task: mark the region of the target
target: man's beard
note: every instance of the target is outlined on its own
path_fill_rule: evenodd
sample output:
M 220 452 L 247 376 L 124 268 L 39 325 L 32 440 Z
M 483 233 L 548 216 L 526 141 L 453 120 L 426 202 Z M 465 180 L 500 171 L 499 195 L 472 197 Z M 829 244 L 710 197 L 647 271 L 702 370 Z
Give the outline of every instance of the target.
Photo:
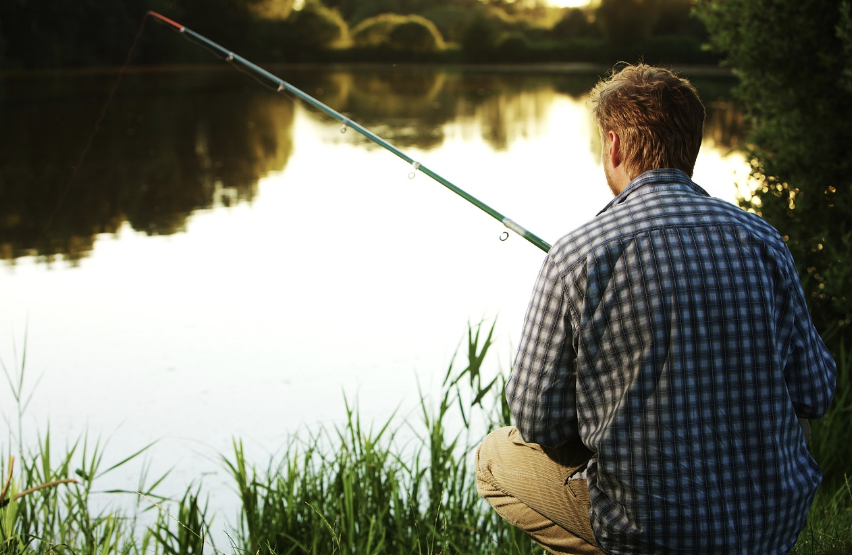
M 616 187 L 612 174 L 606 164 L 604 164 L 603 167 L 607 183 L 613 195 L 614 196 L 618 196 L 619 192 Z

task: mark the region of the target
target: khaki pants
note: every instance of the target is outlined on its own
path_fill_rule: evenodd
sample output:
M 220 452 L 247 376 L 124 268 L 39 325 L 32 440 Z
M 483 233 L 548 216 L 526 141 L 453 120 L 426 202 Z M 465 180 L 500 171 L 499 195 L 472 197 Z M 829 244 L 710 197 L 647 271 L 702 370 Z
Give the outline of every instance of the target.
M 476 458 L 477 489 L 480 495 L 488 501 L 502 518 L 528 535 L 551 553 L 582 554 L 602 554 L 591 529 L 589 518 L 590 503 L 586 479 L 568 479 L 584 470 L 591 454 L 578 439 L 556 449 L 545 448 L 537 444 L 524 442 L 515 427 L 504 427 L 491 432 L 479 447 Z

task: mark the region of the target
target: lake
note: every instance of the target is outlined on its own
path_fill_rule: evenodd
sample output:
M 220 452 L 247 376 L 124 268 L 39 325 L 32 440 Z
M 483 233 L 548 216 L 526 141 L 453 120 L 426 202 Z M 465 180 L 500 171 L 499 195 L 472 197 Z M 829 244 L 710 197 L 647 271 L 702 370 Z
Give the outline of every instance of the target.
M 232 439 L 242 438 L 250 458 L 262 468 L 301 429 L 335 425 L 345 419 L 344 396 L 357 405 L 364 421 L 419 421 L 419 391 L 433 395 L 470 323 L 497 321 L 489 372 L 508 372 L 530 291 L 544 253 L 517 235 L 502 240 L 503 225 L 433 180 L 385 150 L 298 101 L 274 93 L 234 70 L 220 66 L 203 68 L 133 69 L 124 76 L 94 136 L 94 129 L 116 77 L 111 72 L 14 74 L 0 76 L 0 257 L 0 360 L 14 379 L 26 354 L 23 391 L 32 397 L 20 420 L 11 387 L 0 387 L 0 408 L 9 428 L 2 455 L 23 456 L 48 429 L 56 450 L 84 435 L 107 442 L 104 469 L 155 440 L 148 458 L 151 476 L 173 469 L 160 493 L 179 496 L 190 483 L 203 479 L 212 509 L 233 514 L 235 498 L 218 456 L 231 454 Z M 599 77 L 592 71 L 363 66 L 343 68 L 269 67 L 275 74 L 371 130 L 434 171 L 550 243 L 594 216 L 610 199 L 600 163 L 599 135 L 585 108 L 585 96 Z M 710 115 L 694 179 L 715 196 L 736 202 L 735 182 L 748 176 L 748 163 L 732 149 L 742 141 L 742 115 L 729 98 L 730 78 L 694 77 Z M 137 488 L 139 463 L 101 481 L 101 487 Z

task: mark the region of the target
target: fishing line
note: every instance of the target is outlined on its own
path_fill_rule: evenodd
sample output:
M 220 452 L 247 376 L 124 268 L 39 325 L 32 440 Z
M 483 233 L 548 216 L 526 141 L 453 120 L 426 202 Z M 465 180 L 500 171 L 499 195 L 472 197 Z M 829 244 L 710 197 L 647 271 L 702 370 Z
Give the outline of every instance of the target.
M 206 37 L 154 11 L 148 11 L 146 15 L 150 15 L 175 30 L 192 42 L 204 48 L 242 72 L 250 74 L 254 79 L 268 88 L 280 93 L 287 92 L 341 123 L 340 132 L 344 133 L 350 128 L 399 157 L 412 166 L 408 178 L 413 178 L 419 170 L 499 221 L 508 229 L 516 233 L 545 252 L 549 251 L 551 245 L 510 219 L 466 192 L 362 126 L 324 104 L 318 100 L 248 60 L 214 42 Z
M 200 34 L 154 11 L 148 11 L 143 18 L 129 50 L 97 119 L 95 125 L 67 182 L 37 241 L 40 243 L 66 199 L 81 167 L 86 159 L 103 120 L 144 30 L 149 15 L 175 30 L 192 42 L 210 52 L 242 73 L 248 75 L 263 86 L 280 94 L 288 93 L 336 120 L 341 122 L 340 132 L 344 133 L 350 128 L 407 162 L 411 167 L 408 177 L 412 180 L 418 171 L 425 174 L 499 221 L 508 229 L 519 235 L 545 252 L 549 251 L 551 245 L 512 220 L 466 192 L 364 127 L 339 113 L 318 100 L 246 59 L 223 47 Z M 500 241 L 505 241 L 509 234 L 505 232 L 500 237 Z
M 68 195 L 80 169 L 83 165 L 91 148 L 94 138 L 98 133 L 107 111 L 120 84 L 126 68 L 129 64 L 138 42 L 144 30 L 147 19 L 147 13 L 141 23 L 123 63 L 118 70 L 116 79 L 108 94 L 108 98 L 102 107 L 99 115 L 96 121 L 92 132 L 89 136 L 75 166 L 72 166 L 72 171 L 61 193 L 53 210 L 49 215 L 35 244 L 41 243 L 41 242 Z

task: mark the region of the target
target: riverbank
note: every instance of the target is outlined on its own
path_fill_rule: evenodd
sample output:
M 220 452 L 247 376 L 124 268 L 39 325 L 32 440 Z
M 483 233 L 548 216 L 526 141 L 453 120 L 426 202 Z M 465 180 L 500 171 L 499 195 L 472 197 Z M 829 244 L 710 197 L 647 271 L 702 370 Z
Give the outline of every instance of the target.
M 358 407 L 344 400 L 344 425 L 292 435 L 276 456 L 261 464 L 248 458 L 241 439 L 235 439 L 233 452 L 220 457 L 240 500 L 240 516 L 234 521 L 208 511 L 206 499 L 211 493 L 200 480 L 187 484 L 184 496 L 167 500 L 156 492 L 162 477 L 141 475 L 137 491 L 102 490 L 104 476 L 145 455 L 149 445 L 104 469 L 104 448 L 83 438 L 59 456 L 51 446 L 50 434 L 16 466 L 0 466 L 11 502 L 0 509 L 0 539 L 4 553 L 148 553 L 242 553 L 429 553 L 543 554 L 541 548 L 499 518 L 476 493 L 471 464 L 471 453 L 487 429 L 508 423 L 509 416 L 501 398 L 504 379 L 489 375 L 485 367 L 494 327 L 472 329 L 465 348 L 472 356 L 451 366 L 444 377 L 440 398 L 422 397 L 419 423 L 401 421 L 395 416 L 374 426 L 361 421 Z M 828 484 L 820 491 L 810 513 L 807 527 L 792 552 L 797 555 L 832 555 L 852 552 L 852 491 L 848 482 Z M 134 508 L 128 511 L 117 509 L 110 499 L 118 496 L 135 498 Z M 14 498 L 29 488 L 53 483 L 48 487 Z M 23 391 L 13 387 L 14 398 L 21 404 Z M 18 376 L 10 376 L 10 384 L 24 383 Z M 75 483 L 58 483 L 71 477 Z
M 386 70 L 390 67 L 405 70 L 415 68 L 462 71 L 473 73 L 502 73 L 584 75 L 604 75 L 613 68 L 601 63 L 581 62 L 502 63 L 498 64 L 446 63 L 427 62 L 421 63 L 373 62 L 332 62 L 328 63 L 308 62 L 297 62 L 291 63 L 272 62 L 259 65 L 272 71 L 301 70 L 315 70 L 334 71 L 339 70 L 358 71 Z M 56 68 L 12 69 L 0 70 L 0 78 L 9 78 L 75 75 L 114 75 L 122 71 L 129 73 L 176 73 L 187 72 L 234 71 L 228 63 L 180 63 L 174 64 L 111 66 L 75 68 Z M 735 78 L 730 68 L 714 65 L 675 64 L 666 67 L 682 75 L 689 77 L 704 77 Z

